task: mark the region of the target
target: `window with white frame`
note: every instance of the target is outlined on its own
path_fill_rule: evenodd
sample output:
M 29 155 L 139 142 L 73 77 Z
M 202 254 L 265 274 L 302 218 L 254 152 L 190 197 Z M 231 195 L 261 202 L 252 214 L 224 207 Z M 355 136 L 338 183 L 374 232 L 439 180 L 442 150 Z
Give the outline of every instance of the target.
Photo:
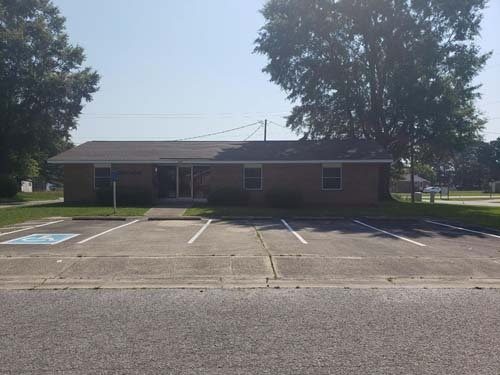
M 322 165 L 322 190 L 338 190 L 342 189 L 342 169 L 341 165 Z
M 244 165 L 244 190 L 262 190 L 262 165 Z
M 95 166 L 94 169 L 94 188 L 97 189 L 105 188 L 110 186 L 111 184 L 111 167 L 109 166 Z

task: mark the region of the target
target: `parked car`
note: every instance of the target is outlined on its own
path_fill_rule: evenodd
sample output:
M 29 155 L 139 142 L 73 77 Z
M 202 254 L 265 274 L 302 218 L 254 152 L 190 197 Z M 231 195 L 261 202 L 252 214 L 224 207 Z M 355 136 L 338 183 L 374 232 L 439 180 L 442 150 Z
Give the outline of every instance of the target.
M 439 193 L 441 192 L 441 188 L 436 186 L 428 186 L 422 191 L 425 193 Z

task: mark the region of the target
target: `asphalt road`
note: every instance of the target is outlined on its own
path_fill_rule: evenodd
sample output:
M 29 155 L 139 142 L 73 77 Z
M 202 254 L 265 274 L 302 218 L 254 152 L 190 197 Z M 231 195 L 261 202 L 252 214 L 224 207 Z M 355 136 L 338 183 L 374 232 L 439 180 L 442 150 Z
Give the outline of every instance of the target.
M 0 374 L 11 374 L 254 374 L 500 374 L 500 294 L 498 290 L 395 289 L 371 290 L 327 289 L 169 290 L 79 290 L 57 291 L 0 291 Z

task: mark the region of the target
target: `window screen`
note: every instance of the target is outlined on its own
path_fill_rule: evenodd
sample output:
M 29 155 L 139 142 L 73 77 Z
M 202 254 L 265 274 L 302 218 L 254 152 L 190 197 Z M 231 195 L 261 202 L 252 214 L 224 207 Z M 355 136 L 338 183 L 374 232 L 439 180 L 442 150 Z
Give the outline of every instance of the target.
M 338 190 L 342 188 L 342 172 L 341 167 L 323 167 L 322 172 L 322 190 Z
M 109 187 L 111 183 L 111 168 L 107 167 L 95 167 L 94 172 L 94 185 L 95 189 Z
M 244 188 L 247 190 L 258 190 L 262 189 L 262 166 L 245 166 L 244 171 Z

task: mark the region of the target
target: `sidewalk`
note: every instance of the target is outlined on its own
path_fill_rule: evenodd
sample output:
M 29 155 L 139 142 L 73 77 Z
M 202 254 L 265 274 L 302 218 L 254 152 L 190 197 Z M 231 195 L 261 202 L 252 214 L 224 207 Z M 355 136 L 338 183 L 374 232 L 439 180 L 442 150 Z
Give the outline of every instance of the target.
M 492 198 L 494 199 L 482 200 L 444 200 L 436 199 L 435 203 L 441 204 L 460 205 L 474 206 L 495 207 L 499 207 L 500 209 L 500 198 Z M 424 202 L 429 203 L 429 200 L 424 200 Z
M 145 213 L 145 217 L 179 217 L 183 215 L 186 210 L 192 206 L 192 202 L 165 202 L 167 203 L 162 203 L 152 208 Z
M 13 207 L 26 206 L 33 206 L 49 204 L 61 203 L 65 202 L 63 198 L 61 198 L 54 200 L 36 201 L 18 202 L 4 203 L 0 203 L 0 209 L 3 208 Z
M 478 195 L 470 196 L 464 195 L 460 195 L 458 196 L 450 196 L 450 198 L 455 199 L 461 199 L 465 200 L 470 199 L 490 199 L 490 196 L 488 195 Z M 499 199 L 500 201 L 500 195 L 497 194 L 499 193 L 494 193 L 491 199 Z M 443 198 L 446 199 L 446 195 L 443 195 Z M 439 197 L 439 195 L 435 196 L 438 197 Z

